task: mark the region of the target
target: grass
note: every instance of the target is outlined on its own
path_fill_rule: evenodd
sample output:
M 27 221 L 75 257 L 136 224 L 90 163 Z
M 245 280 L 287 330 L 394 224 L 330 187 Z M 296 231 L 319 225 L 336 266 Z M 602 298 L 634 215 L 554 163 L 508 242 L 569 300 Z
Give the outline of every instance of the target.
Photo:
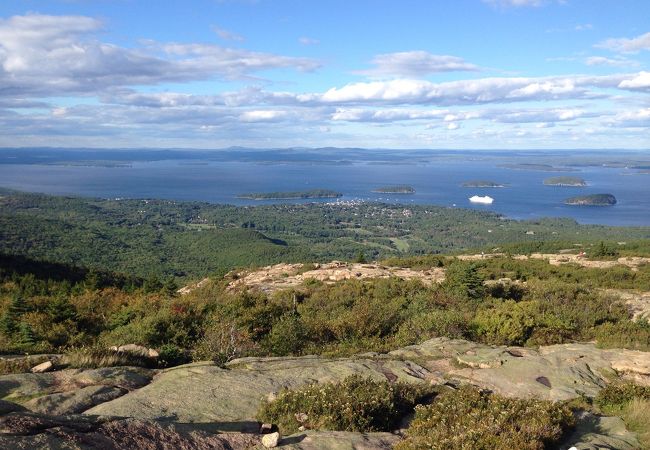
M 61 362 L 68 367 L 73 368 L 94 368 L 124 366 L 156 367 L 156 362 L 150 358 L 126 352 L 121 352 L 99 347 L 83 347 L 66 352 Z

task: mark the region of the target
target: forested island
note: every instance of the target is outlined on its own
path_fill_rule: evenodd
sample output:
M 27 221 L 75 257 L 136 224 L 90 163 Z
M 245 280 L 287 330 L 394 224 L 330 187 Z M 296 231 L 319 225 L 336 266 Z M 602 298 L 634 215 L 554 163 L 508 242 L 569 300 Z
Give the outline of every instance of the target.
M 563 176 L 558 177 L 554 177 L 548 178 L 543 181 L 543 184 L 549 186 L 574 187 L 583 187 L 588 185 L 585 180 L 579 177 Z
M 243 199 L 262 200 L 298 199 L 337 198 L 344 196 L 343 194 L 332 190 L 322 189 L 312 189 L 314 190 L 302 191 L 279 192 L 257 193 L 252 193 L 242 194 L 236 197 Z
M 376 193 L 393 194 L 413 194 L 417 191 L 411 186 L 407 185 L 395 185 L 391 186 L 383 186 L 373 190 L 372 192 Z
M 610 206 L 615 205 L 617 201 L 614 195 L 610 194 L 593 194 L 591 195 L 579 196 L 568 198 L 563 202 L 568 205 L 589 206 Z
M 549 164 L 527 163 L 519 163 L 517 164 L 505 164 L 498 166 L 501 167 L 510 169 L 521 170 L 544 171 L 549 172 L 569 172 L 576 170 L 571 168 L 565 167 L 559 167 L 553 166 Z
M 502 188 L 506 185 L 497 182 L 485 180 L 473 180 L 462 183 L 461 187 L 474 188 Z

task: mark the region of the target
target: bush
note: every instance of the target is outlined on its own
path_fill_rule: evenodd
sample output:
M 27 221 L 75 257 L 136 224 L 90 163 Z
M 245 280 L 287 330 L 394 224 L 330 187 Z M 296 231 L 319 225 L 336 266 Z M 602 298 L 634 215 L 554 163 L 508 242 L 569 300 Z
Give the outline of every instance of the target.
M 395 338 L 397 345 L 410 345 L 420 343 L 428 339 L 435 337 L 467 338 L 469 334 L 469 330 L 468 321 L 465 315 L 457 311 L 439 310 L 435 310 L 411 318 L 400 326 Z
M 631 401 L 635 398 L 650 400 L 650 386 L 643 386 L 635 384 L 631 382 L 611 383 L 599 392 L 595 399 L 595 403 L 602 409 L 607 412 L 621 408 L 627 403 Z
M 645 351 L 650 351 L 650 324 L 646 321 L 633 322 L 628 320 L 615 323 L 606 323 L 597 327 L 595 331 L 596 339 L 599 347 L 608 348 L 624 348 Z
M 170 367 L 179 365 L 184 364 L 190 361 L 190 359 L 186 351 L 172 344 L 165 344 L 159 348 L 158 367 Z
M 616 415 L 622 418 L 630 430 L 636 432 L 642 448 L 650 448 L 650 420 L 647 419 L 650 415 L 650 386 L 645 386 L 637 385 L 631 382 L 619 382 L 617 383 L 611 383 L 599 392 L 595 399 L 595 403 L 605 414 Z
M 452 450 L 459 449 L 500 449 L 537 450 L 557 445 L 566 430 L 576 424 L 572 411 L 565 405 L 547 401 L 512 399 L 481 391 L 473 387 L 465 386 L 455 391 L 449 391 L 442 394 L 430 405 L 416 407 L 416 416 L 406 433 L 407 438 L 396 446 L 397 450 L 429 449 Z
M 238 327 L 234 322 L 217 318 L 213 318 L 205 329 L 204 334 L 195 347 L 192 356 L 193 361 L 212 360 L 217 364 L 222 365 L 232 360 L 251 353 L 255 351 L 257 347 L 247 330 Z
M 403 383 L 391 384 L 385 381 L 377 381 L 354 374 L 337 383 L 314 384 L 295 390 L 283 389 L 273 401 L 263 403 L 260 407 L 257 417 L 262 422 L 277 424 L 283 434 L 289 434 L 297 431 L 300 426 L 310 429 L 319 430 L 356 431 L 362 432 L 375 431 L 389 431 L 396 428 L 400 419 L 412 409 L 415 404 L 433 393 L 432 388 L 428 385 L 411 385 Z
M 273 326 L 267 339 L 266 346 L 272 355 L 283 356 L 295 354 L 299 354 L 305 344 L 306 337 L 303 323 L 297 314 L 287 314 L 279 319 Z
M 535 320 L 531 304 L 526 302 L 517 303 L 510 300 L 497 305 L 496 308 L 480 311 L 476 316 L 473 322 L 475 328 L 475 332 L 480 339 L 491 344 L 504 345 L 524 345 L 530 336 L 534 328 Z

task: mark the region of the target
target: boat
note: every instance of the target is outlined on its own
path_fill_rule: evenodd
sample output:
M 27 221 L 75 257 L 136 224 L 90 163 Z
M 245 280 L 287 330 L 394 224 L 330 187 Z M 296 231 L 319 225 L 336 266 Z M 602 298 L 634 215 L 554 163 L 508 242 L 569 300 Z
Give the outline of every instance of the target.
M 470 196 L 469 201 L 473 203 L 488 204 L 492 204 L 494 200 L 492 197 L 488 196 L 481 196 L 475 195 L 471 197 Z

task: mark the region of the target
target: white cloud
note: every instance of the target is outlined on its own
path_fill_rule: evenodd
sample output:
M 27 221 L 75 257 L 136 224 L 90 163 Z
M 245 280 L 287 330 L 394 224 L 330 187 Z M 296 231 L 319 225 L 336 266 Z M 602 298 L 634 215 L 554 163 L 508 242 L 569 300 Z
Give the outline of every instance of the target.
M 627 53 L 635 53 L 644 50 L 650 50 L 650 32 L 649 32 L 633 38 L 614 38 L 608 39 L 596 45 L 598 47 L 607 49 L 618 52 Z
M 460 128 L 460 126 L 459 124 L 455 122 L 452 122 L 448 124 L 447 127 L 448 130 L 456 130 Z
M 622 67 L 637 67 L 640 65 L 638 61 L 635 61 L 627 58 L 619 57 L 615 57 L 611 58 L 598 56 L 593 56 L 585 58 L 585 64 L 592 66 L 599 66 Z
M 650 91 L 650 72 L 643 71 L 638 73 L 635 77 L 624 80 L 620 82 L 618 86 L 620 89 L 633 90 Z
M 216 26 L 211 27 L 215 33 L 222 39 L 230 41 L 236 41 L 241 42 L 245 40 L 246 39 L 242 36 L 238 34 Z
M 435 55 L 425 51 L 409 51 L 403 52 L 390 53 L 377 55 L 372 61 L 374 68 L 366 70 L 358 71 L 355 73 L 377 77 L 395 76 L 408 77 L 422 77 L 434 73 L 457 71 L 475 71 L 479 70 L 478 66 L 467 62 L 461 58 L 447 55 Z
M 0 20 L 0 95 L 12 97 L 39 96 L 57 96 L 67 93 L 80 93 L 104 91 L 112 87 L 138 85 L 153 85 L 164 82 L 200 80 L 214 78 L 236 79 L 249 77 L 251 73 L 274 68 L 293 68 L 303 71 L 315 70 L 320 65 L 314 60 L 239 49 L 225 48 L 217 45 L 173 43 L 169 44 L 150 43 L 145 49 L 129 49 L 98 41 L 95 37 L 103 25 L 96 19 L 80 16 L 53 16 L 32 14 Z
M 339 88 L 332 88 L 322 94 L 307 94 L 297 97 L 301 101 L 312 101 L 328 104 L 365 103 L 455 105 L 478 104 L 571 99 L 588 99 L 602 97 L 603 94 L 592 92 L 589 88 L 615 87 L 624 80 L 633 76 L 629 75 L 548 77 L 530 78 L 487 78 L 472 80 L 462 80 L 440 83 L 433 83 L 422 80 L 400 79 L 395 80 L 351 83 Z
M 639 128 L 650 128 L 650 108 L 645 108 L 634 111 L 626 111 L 616 114 L 612 119 L 607 122 L 608 125 L 616 127 Z
M 271 122 L 285 119 L 289 115 L 286 111 L 274 110 L 254 110 L 252 111 L 247 111 L 243 113 L 239 116 L 240 120 L 246 122 Z
M 434 118 L 438 118 L 447 114 L 447 111 L 441 110 L 424 110 L 402 109 L 386 109 L 378 110 L 356 109 L 338 109 L 332 114 L 331 119 L 335 121 L 362 122 L 393 122 L 405 120 L 422 120 Z

